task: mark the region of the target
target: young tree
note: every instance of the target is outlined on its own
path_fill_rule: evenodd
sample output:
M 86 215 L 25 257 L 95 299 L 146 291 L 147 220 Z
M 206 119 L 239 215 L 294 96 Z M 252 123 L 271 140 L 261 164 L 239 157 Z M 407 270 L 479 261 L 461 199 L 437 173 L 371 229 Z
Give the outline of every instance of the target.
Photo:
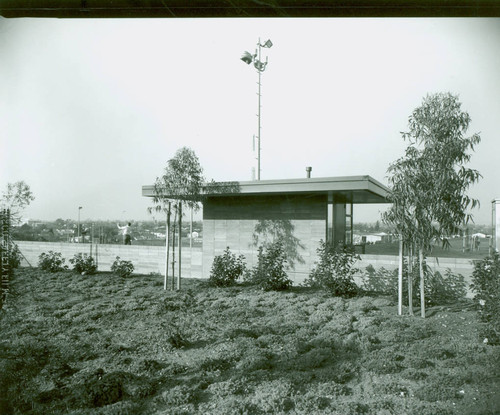
M 463 167 L 471 158 L 471 152 L 480 141 L 480 137 L 477 133 L 469 137 L 464 137 L 471 121 L 470 116 L 462 110 L 458 97 L 448 93 L 440 93 L 426 96 L 421 106 L 416 109 L 409 118 L 409 131 L 401 134 L 409 143 L 404 156 L 388 167 L 390 189 L 389 199 L 392 203 L 391 207 L 383 216 L 384 221 L 392 226 L 393 230 L 401 236 L 410 253 L 409 267 L 413 262 L 413 253 L 418 252 L 420 282 L 421 316 L 425 317 L 424 271 L 423 266 L 424 258 L 431 249 L 433 240 L 441 240 L 446 243 L 445 236 L 456 231 L 458 227 L 472 219 L 470 211 L 479 204 L 478 200 L 470 198 L 466 193 L 467 189 L 481 177 L 478 171 Z M 411 312 L 411 275 L 409 270 L 409 299 Z
M 22 181 L 12 183 L 8 183 L 6 189 L 3 193 L 0 199 L 0 207 L 3 209 L 10 209 L 11 218 L 14 223 L 19 223 L 21 219 L 21 215 L 23 211 L 35 198 L 28 184 Z
M 154 185 L 154 191 L 153 202 L 155 206 L 148 209 L 150 213 L 154 211 L 166 213 L 167 217 L 166 232 L 166 251 L 165 280 L 164 289 L 166 289 L 168 269 L 170 223 L 171 214 L 174 213 L 174 221 L 173 234 L 174 242 L 172 252 L 172 263 L 174 263 L 175 253 L 175 241 L 176 219 L 178 218 L 179 235 L 178 258 L 178 289 L 180 289 L 181 265 L 181 241 L 182 211 L 183 205 L 193 209 L 195 211 L 199 209 L 204 179 L 203 172 L 200 162 L 194 151 L 185 146 L 177 151 L 174 157 L 168 161 L 162 176 L 157 178 Z M 172 290 L 174 285 L 174 269 L 172 264 L 173 277 L 172 275 Z
M 155 180 L 153 192 L 153 207 L 148 208 L 148 212 L 163 212 L 167 215 L 166 226 L 166 249 L 165 282 L 164 289 L 166 289 L 168 270 L 170 219 L 172 212 L 174 216 L 172 256 L 173 261 L 175 257 L 175 240 L 176 222 L 178 217 L 179 240 L 178 261 L 178 289 L 180 289 L 181 255 L 181 240 L 180 236 L 182 224 L 182 206 L 191 208 L 195 211 L 199 210 L 200 204 L 207 195 L 237 193 L 241 190 L 238 182 L 216 182 L 212 180 L 206 183 L 204 182 L 203 171 L 198 158 L 192 149 L 184 147 L 177 151 L 174 157 L 168 161 L 163 175 Z M 174 287 L 174 275 L 172 281 L 172 290 Z

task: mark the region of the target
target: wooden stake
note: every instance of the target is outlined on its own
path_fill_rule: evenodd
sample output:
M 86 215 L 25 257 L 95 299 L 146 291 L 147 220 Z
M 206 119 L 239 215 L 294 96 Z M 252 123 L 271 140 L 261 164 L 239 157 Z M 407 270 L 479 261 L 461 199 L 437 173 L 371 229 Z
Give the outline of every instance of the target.
M 174 281 L 175 275 L 175 244 L 176 226 L 175 226 L 177 211 L 174 216 L 174 221 L 172 237 L 172 273 L 171 286 L 171 290 L 174 291 L 175 287 L 175 279 Z
M 424 277 L 423 262 L 423 252 L 422 248 L 419 248 L 419 262 L 420 282 L 420 286 L 421 308 L 421 317 L 424 318 L 426 314 L 425 309 L 425 290 L 424 281 L 425 275 Z
M 402 315 L 403 292 L 403 241 L 402 237 L 400 237 L 399 246 L 399 258 L 398 279 L 398 315 Z
M 181 244 L 182 232 L 182 202 L 179 202 L 178 209 L 179 213 L 178 224 L 179 229 L 178 236 L 178 267 L 177 286 L 177 290 L 181 290 L 181 250 L 182 242 Z
M 171 205 L 169 201 L 168 206 L 166 221 L 166 239 L 165 256 L 166 254 L 165 260 L 164 273 L 165 271 L 164 284 L 164 290 L 167 290 L 168 270 L 169 248 L 169 244 L 170 238 L 169 240 L 170 222 L 170 211 Z
M 408 292 L 409 310 L 409 314 L 413 316 L 414 315 L 413 306 L 413 281 L 412 277 L 413 267 L 413 246 L 414 245 L 410 244 L 408 252 Z

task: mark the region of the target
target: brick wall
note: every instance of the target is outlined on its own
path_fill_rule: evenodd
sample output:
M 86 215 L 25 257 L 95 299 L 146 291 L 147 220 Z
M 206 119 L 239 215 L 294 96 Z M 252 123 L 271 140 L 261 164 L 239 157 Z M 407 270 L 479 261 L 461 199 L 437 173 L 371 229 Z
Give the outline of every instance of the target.
M 32 266 L 37 266 L 38 262 L 38 258 L 41 253 L 51 251 L 60 252 L 66 260 L 66 264 L 72 268 L 68 260 L 78 253 L 83 253 L 90 254 L 90 249 L 95 259 L 97 248 L 97 255 L 98 269 L 101 271 L 109 271 L 112 264 L 118 255 L 120 259 L 131 261 L 135 268 L 134 272 L 147 274 L 153 272 L 159 272 L 164 276 L 165 247 L 159 246 L 143 246 L 99 244 L 55 243 L 41 242 L 15 241 L 21 252 Z M 202 253 L 201 248 L 189 248 L 183 247 L 181 252 L 182 256 L 182 276 L 186 278 L 202 278 Z M 23 258 L 22 266 L 28 265 Z M 176 275 L 177 273 L 177 263 L 176 265 Z

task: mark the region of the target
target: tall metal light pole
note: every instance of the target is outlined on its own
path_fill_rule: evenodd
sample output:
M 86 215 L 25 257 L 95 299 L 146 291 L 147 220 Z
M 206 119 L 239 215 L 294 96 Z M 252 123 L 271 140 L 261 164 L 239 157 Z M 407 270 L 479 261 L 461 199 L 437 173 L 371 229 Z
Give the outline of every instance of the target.
M 257 44 L 258 49 L 256 49 L 254 56 L 247 51 L 246 50 L 241 58 L 245 63 L 249 64 L 253 62 L 258 74 L 258 115 L 257 113 L 258 121 L 258 137 L 257 135 L 258 143 L 257 159 L 258 161 L 257 176 L 257 180 L 260 180 L 261 172 L 261 84 L 261 75 L 265 70 L 268 63 L 268 58 L 266 55 L 266 61 L 262 63 L 261 56 L 261 48 L 271 48 L 273 44 L 271 40 L 267 40 L 264 44 L 261 44 L 260 37 Z
M 79 243 L 80 233 L 80 212 L 82 208 L 81 205 L 78 209 L 78 221 L 77 236 L 77 240 Z

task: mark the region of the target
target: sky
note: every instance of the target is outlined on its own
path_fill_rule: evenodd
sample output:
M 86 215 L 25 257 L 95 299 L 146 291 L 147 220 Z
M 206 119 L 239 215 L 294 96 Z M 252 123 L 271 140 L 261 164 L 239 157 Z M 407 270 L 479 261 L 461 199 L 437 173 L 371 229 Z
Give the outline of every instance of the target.
M 477 224 L 491 224 L 491 200 L 500 196 L 500 19 L 405 18 L 199 19 L 0 19 L 0 192 L 10 183 L 24 179 L 36 198 L 24 212 L 26 218 L 44 220 L 77 219 L 79 205 L 82 219 L 143 220 L 152 219 L 146 209 L 152 202 L 141 195 L 143 185 L 152 184 L 178 149 L 187 145 L 197 154 L 207 179 L 250 181 L 257 159 L 252 147 L 253 135 L 257 135 L 257 72 L 239 59 L 244 51 L 254 52 L 258 40 L 272 39 L 273 47 L 261 50 L 270 62 L 262 76 L 261 179 L 304 178 L 306 166 L 312 166 L 312 177 L 368 175 L 387 185 L 387 166 L 403 155 L 407 145 L 400 133 L 407 130 L 409 117 L 428 93 L 449 92 L 458 95 L 463 108 L 472 118 L 468 134 L 480 133 L 482 139 L 467 167 L 478 169 L 484 178 L 470 188 L 469 195 L 480 200 L 481 207 L 472 211 Z M 354 207 L 354 222 L 376 222 L 387 205 L 359 206 Z

